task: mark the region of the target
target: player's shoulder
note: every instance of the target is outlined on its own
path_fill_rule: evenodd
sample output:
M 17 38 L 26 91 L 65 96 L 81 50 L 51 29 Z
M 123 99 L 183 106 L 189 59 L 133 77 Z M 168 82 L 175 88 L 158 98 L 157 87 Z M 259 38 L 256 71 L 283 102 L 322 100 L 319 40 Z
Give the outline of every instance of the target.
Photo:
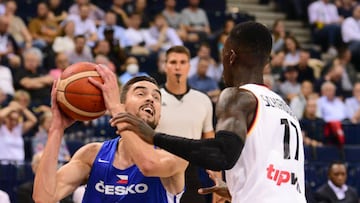
M 78 150 L 77 150 L 72 159 L 72 161 L 77 160 L 79 160 L 88 164 L 91 165 L 95 159 L 103 144 L 104 143 L 97 142 L 92 143 L 86 144 L 83 146 Z
M 219 100 L 217 107 L 219 108 L 228 109 L 233 107 L 236 108 L 245 108 L 251 111 L 252 110 L 257 107 L 257 100 L 255 95 L 251 92 L 247 90 L 236 87 L 228 87 L 223 90 L 220 95 Z

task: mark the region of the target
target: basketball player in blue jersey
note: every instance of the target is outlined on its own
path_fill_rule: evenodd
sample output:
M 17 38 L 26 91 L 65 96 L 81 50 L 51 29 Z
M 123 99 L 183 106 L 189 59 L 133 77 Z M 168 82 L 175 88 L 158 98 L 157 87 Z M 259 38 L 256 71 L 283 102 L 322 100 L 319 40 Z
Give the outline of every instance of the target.
M 57 202 L 70 194 L 81 184 L 87 183 L 86 189 L 83 199 L 84 203 L 161 203 L 178 203 L 184 190 L 184 172 L 187 166 L 187 162 L 163 150 L 156 149 L 153 145 L 149 145 L 136 136 L 125 136 L 100 143 L 91 143 L 84 146 L 77 151 L 69 162 L 57 170 L 57 158 L 64 130 L 74 122 L 62 114 L 56 102 L 56 82 L 52 90 L 52 112 L 54 116 L 49 132 L 48 139 L 35 179 L 33 198 L 37 202 Z M 108 68 L 99 66 L 97 70 L 104 80 L 104 85 L 90 78 L 90 82 L 102 89 L 106 106 L 111 114 L 126 111 L 140 118 L 155 129 L 160 117 L 161 95 L 155 79 L 147 77 L 135 77 L 125 84 L 120 97 L 116 76 Z
M 272 39 L 269 30 L 261 24 L 254 22 L 246 22 L 235 26 L 226 41 L 223 48 L 224 81 L 228 87 L 221 94 L 216 110 L 218 120 L 215 139 L 194 140 L 154 132 L 145 122 L 127 113 L 121 113 L 112 118 L 111 123 L 117 126 L 119 133 L 130 130 L 149 143 L 154 144 L 189 161 L 202 167 L 214 170 L 225 170 L 227 185 L 233 202 L 254 202 L 258 203 L 273 202 L 290 202 L 305 203 L 304 168 L 304 161 L 303 142 L 299 123 L 290 109 L 281 97 L 263 85 L 263 69 L 268 62 L 272 46 Z

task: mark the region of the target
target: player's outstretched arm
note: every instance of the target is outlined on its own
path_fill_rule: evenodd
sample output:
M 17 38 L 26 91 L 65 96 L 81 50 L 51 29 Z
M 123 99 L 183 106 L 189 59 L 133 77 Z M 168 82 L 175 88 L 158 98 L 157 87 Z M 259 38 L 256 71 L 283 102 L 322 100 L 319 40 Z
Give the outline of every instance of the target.
M 44 202 L 48 203 L 53 202 L 57 202 L 69 194 L 86 179 L 90 171 L 89 161 L 92 151 L 95 151 L 90 147 L 85 147 L 75 154 L 72 160 L 67 164 L 57 171 L 58 161 L 58 155 L 64 130 L 74 122 L 62 114 L 57 105 L 56 100 L 56 83 L 54 83 L 51 96 L 52 96 L 52 108 L 53 118 L 50 126 L 47 143 L 45 148 L 35 175 L 33 198 L 35 201 L 40 203 Z
M 248 127 L 254 118 L 257 106 L 257 100 L 251 93 L 237 88 L 228 88 L 222 92 L 217 108 L 218 122 L 216 135 L 214 139 L 208 139 L 198 140 L 188 139 L 181 137 L 157 133 L 150 131 L 148 126 L 135 117 L 125 113 L 117 114 L 111 121 L 112 126 L 116 120 L 117 123 L 123 123 L 121 128 L 117 128 L 119 133 L 129 130 L 134 132 L 145 141 L 160 147 L 190 162 L 205 168 L 213 170 L 226 170 L 232 168 L 240 156 L 246 138 Z

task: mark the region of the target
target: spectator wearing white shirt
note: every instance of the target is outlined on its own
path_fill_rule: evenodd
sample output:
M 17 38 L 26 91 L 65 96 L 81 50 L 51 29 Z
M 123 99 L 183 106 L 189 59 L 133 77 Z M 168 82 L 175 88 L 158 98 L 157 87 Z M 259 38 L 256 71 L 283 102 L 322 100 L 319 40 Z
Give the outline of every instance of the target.
M 217 81 L 218 81 L 217 78 L 213 78 L 212 76 L 214 76 L 213 72 L 217 70 L 219 67 L 216 66 L 216 62 L 215 61 L 211 56 L 210 54 L 211 50 L 209 44 L 205 43 L 202 43 L 199 48 L 197 52 L 197 56 L 193 57 L 190 61 L 190 69 L 188 73 L 188 78 L 196 74 L 199 61 L 200 58 L 205 58 L 209 59 L 209 66 L 206 75 L 210 77 L 211 77 Z
M 290 66 L 294 66 L 298 64 L 300 59 L 300 45 L 297 40 L 294 36 L 289 36 L 285 37 L 285 55 L 283 67 Z
M 188 37 L 187 40 L 191 42 L 194 42 L 206 40 L 206 36 L 207 38 L 211 33 L 209 22 L 205 11 L 199 7 L 200 0 L 188 0 L 189 4 L 189 6 L 181 11 L 182 20 L 182 24 L 184 24 L 185 28 L 188 33 Z
M 348 43 L 349 50 L 351 51 L 354 63 L 359 66 L 360 62 L 360 13 L 360 4 L 356 5 L 353 11 L 353 15 L 352 16 L 345 19 L 341 26 L 342 38 L 345 43 Z
M 88 4 L 84 4 L 80 6 L 79 11 L 79 15 L 70 15 L 67 19 L 67 20 L 71 20 L 74 22 L 75 26 L 75 36 L 80 35 L 84 35 L 87 40 L 87 44 L 92 47 L 97 40 L 97 31 L 95 22 L 93 20 L 89 18 L 90 9 L 90 5 Z
M 360 82 L 356 82 L 353 89 L 353 96 L 345 100 L 346 111 L 347 117 L 352 123 L 357 124 L 360 122 Z
M 340 121 L 344 120 L 346 118 L 346 114 L 345 105 L 340 99 L 335 96 L 336 88 L 336 86 L 331 82 L 325 82 L 321 87 L 321 92 L 322 96 L 319 98 L 318 102 L 318 106 L 320 113 L 321 117 L 326 121 L 324 122 Z
M 110 29 L 113 30 L 113 39 L 117 41 L 119 43 L 118 45 L 123 48 L 130 46 L 131 43 L 130 42 L 127 37 L 125 33 L 125 29 L 122 27 L 116 24 L 116 15 L 114 12 L 110 11 L 108 11 L 105 16 L 105 23 L 99 26 L 97 30 L 97 33 L 99 40 L 104 40 L 105 38 L 105 31 Z
M 9 97 L 9 96 L 13 96 L 14 94 L 13 78 L 10 69 L 8 67 L 1 65 L 0 66 L 0 89 L 2 89 L 5 94 Z
M 127 37 L 130 42 L 130 46 L 131 48 L 130 52 L 131 54 L 140 55 L 147 55 L 149 54 L 149 50 L 145 47 L 145 41 L 144 32 L 145 31 L 140 28 L 141 22 L 141 16 L 139 13 L 135 12 L 131 14 L 130 13 L 128 24 L 129 22 L 129 27 L 127 28 L 125 32 L 125 36 Z
M 175 29 L 168 26 L 167 22 L 165 18 L 162 14 L 157 14 L 154 18 L 152 26 L 144 32 L 145 46 L 149 49 L 154 52 L 162 51 L 166 51 L 168 49 L 173 46 L 183 45 L 182 41 L 177 34 Z
M 74 4 L 69 8 L 69 15 L 80 15 L 81 11 L 80 7 L 83 5 L 88 5 L 89 7 L 89 19 L 93 21 L 97 25 L 101 24 L 101 23 L 103 20 L 105 15 L 104 11 L 95 5 L 89 2 L 89 0 L 76 0 Z
M 11 203 L 10 200 L 9 195 L 5 192 L 1 190 L 0 191 L 0 202 L 3 203 Z
M 75 46 L 74 39 L 75 35 L 74 34 L 75 29 L 75 25 L 73 21 L 67 21 L 63 27 L 64 35 L 62 36 L 58 36 L 56 37 L 52 46 L 53 51 L 56 53 L 64 52 L 68 52 L 73 51 Z
M 327 0 L 317 0 L 309 5 L 308 10 L 309 22 L 314 28 L 313 32 L 314 36 L 316 42 L 322 45 L 323 50 L 327 50 L 325 49 L 328 48 L 328 53 L 333 55 L 337 54 L 335 47 L 337 45 L 341 42 L 341 29 L 340 25 L 343 19 L 339 16 L 338 11 L 335 5 Z

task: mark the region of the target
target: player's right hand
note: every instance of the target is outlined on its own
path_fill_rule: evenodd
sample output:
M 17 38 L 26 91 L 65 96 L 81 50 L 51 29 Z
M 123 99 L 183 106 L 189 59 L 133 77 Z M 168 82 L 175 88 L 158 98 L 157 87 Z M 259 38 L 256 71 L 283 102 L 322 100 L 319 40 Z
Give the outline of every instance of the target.
M 75 122 L 76 121 L 66 116 L 60 109 L 57 102 L 57 90 L 58 80 L 55 80 L 52 87 L 51 96 L 51 111 L 53 115 L 53 118 L 51 124 L 50 129 L 57 129 L 64 130 Z
M 206 170 L 209 175 L 209 177 L 213 180 L 215 185 L 211 187 L 206 188 L 202 188 L 198 189 L 198 193 L 204 195 L 212 193 L 214 193 L 221 197 L 216 202 L 232 201 L 231 200 L 231 196 L 227 187 L 226 183 L 220 178 L 215 175 L 215 172 L 214 172 L 210 170 Z

